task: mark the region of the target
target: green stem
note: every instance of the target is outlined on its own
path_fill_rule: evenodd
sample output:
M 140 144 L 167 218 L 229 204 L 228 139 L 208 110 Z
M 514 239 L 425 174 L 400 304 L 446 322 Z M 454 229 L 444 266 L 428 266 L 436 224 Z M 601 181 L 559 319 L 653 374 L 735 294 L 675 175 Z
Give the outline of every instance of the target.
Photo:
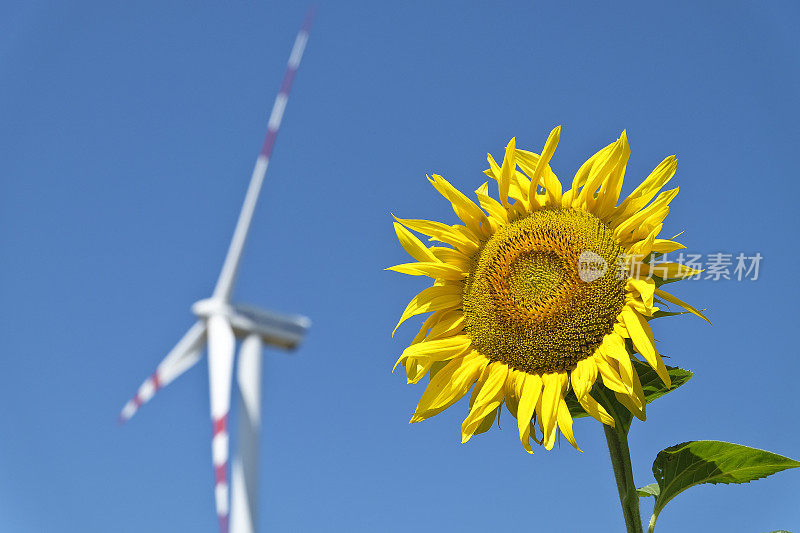
M 626 431 L 621 428 L 614 428 L 603 425 L 618 489 L 622 509 L 628 533 L 643 533 L 642 525 L 639 508 L 639 498 L 634 482 Z
M 648 533 L 653 533 L 654 531 L 655 523 L 657 518 L 656 514 L 652 514 L 650 520 L 648 529 Z

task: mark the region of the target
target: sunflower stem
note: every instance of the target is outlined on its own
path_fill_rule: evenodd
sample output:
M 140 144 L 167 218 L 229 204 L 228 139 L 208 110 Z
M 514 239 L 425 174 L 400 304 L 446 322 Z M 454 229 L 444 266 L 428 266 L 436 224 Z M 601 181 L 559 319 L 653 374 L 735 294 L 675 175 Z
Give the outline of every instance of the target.
M 634 481 L 626 431 L 620 425 L 618 420 L 616 428 L 603 425 L 611 459 L 613 469 L 617 485 L 624 518 L 625 520 L 627 533 L 643 533 L 639 507 L 639 498 Z

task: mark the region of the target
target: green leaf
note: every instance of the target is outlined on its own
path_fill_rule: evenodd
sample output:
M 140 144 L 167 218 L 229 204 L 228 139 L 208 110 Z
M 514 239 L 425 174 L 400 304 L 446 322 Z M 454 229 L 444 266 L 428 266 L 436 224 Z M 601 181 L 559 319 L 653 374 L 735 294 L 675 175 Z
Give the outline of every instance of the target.
M 652 368 L 646 363 L 633 359 L 632 363 L 640 379 L 645 397 L 645 402 L 649 403 L 686 383 L 693 376 L 692 372 L 676 367 L 667 367 L 672 382 L 671 387 L 667 388 Z M 617 414 L 626 431 L 632 420 L 632 416 L 628 410 L 614 398 L 614 394 L 603 387 L 598 381 L 590 392 L 617 420 Z M 588 416 L 575 397 L 574 393 L 571 389 L 565 400 L 573 418 L 578 418 Z M 601 387 L 606 393 L 601 395 Z
M 624 427 L 626 433 L 633 417 L 628 410 L 615 399 L 613 392 L 606 389 L 598 380 L 591 390 L 590 393 L 608 412 L 617 422 L 621 422 Z M 573 418 L 580 418 L 590 416 L 583 408 L 578 401 L 573 390 L 571 388 L 565 397 L 565 402 Z
M 690 380 L 693 375 L 691 371 L 675 367 L 666 366 L 671 380 L 671 386 L 667 387 L 661 380 L 653 369 L 648 364 L 634 360 L 633 365 L 640 379 L 645 397 L 646 403 L 650 403 L 660 397 L 678 388 Z
M 637 489 L 637 492 L 640 497 L 647 497 L 652 496 L 657 498 L 660 493 L 660 487 L 656 482 L 651 484 L 647 485 Z
M 592 390 L 595 398 L 606 410 L 614 419 L 616 423 L 615 429 L 625 435 L 627 435 L 634 415 L 621 403 L 617 400 L 614 392 L 606 388 L 598 383 Z
M 693 486 L 706 483 L 719 484 L 744 483 L 770 475 L 783 470 L 800 466 L 800 462 L 767 451 L 722 441 L 690 441 L 667 448 L 659 452 L 653 464 L 653 472 L 661 492 L 656 498 L 653 514 L 653 523 L 666 504 L 680 493 Z
M 574 390 L 570 389 L 565 397 L 565 402 L 568 408 L 570 413 L 573 418 L 578 418 L 590 416 L 583 408 L 578 401 L 576 395 L 575 397 Z

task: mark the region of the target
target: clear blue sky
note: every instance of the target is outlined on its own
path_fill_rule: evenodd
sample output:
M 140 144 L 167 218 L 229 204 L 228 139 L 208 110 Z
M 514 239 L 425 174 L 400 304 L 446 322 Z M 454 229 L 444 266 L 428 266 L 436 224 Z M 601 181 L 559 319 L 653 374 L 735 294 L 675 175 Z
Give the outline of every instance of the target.
M 389 335 L 406 301 L 426 283 L 381 269 L 404 260 L 388 215 L 453 220 L 451 210 L 426 182 L 425 173 L 439 172 L 467 192 L 483 183 L 486 151 L 499 155 L 511 135 L 523 146 L 539 149 L 553 125 L 563 124 L 562 139 L 553 164 L 557 174 L 570 177 L 585 158 L 627 128 L 633 152 L 628 169 L 628 191 L 666 155 L 679 154 L 679 194 L 664 231 L 670 235 L 685 230 L 683 241 L 695 252 L 761 253 L 764 257 L 758 282 L 684 282 L 675 293 L 707 310 L 715 326 L 687 316 L 656 323 L 661 351 L 696 374 L 687 386 L 650 407 L 648 422 L 633 425 L 631 444 L 637 483 L 651 483 L 651 460 L 661 448 L 692 438 L 729 440 L 800 458 L 797 400 L 798 186 L 800 57 L 794 32 L 800 11 L 795 3 L 681 2 L 669 7 L 643 7 L 640 2 L 510 3 L 465 7 L 464 2 L 363 2 L 322 2 L 278 141 L 241 269 L 236 299 L 283 311 L 304 313 L 315 321 L 308 340 L 296 354 L 266 353 L 261 513 L 263 531 L 619 531 L 623 527 L 602 428 L 585 419 L 575 423 L 582 454 L 569 447 L 525 455 L 507 412 L 494 430 L 461 446 L 459 427 L 467 408 L 462 404 L 420 425 L 407 423 L 422 390 L 389 370 L 416 328 Z M 30 2 L 4 4 L 0 18 L 0 284 L 3 302 L 0 312 L 0 530 L 11 532 L 215 532 L 206 367 L 201 363 L 164 391 L 125 427 L 115 423 L 118 410 L 192 322 L 189 304 L 210 294 L 223 259 L 290 47 L 306 7 L 302 2 Z M 696 487 L 673 500 L 659 520 L 659 531 L 759 532 L 800 527 L 800 471 L 789 471 L 747 486 Z

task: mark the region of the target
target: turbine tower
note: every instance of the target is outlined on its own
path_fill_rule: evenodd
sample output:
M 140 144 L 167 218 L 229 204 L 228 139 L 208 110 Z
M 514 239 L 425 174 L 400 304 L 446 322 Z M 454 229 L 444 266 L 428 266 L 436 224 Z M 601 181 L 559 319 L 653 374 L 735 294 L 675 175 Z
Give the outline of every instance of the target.
M 295 40 L 280 89 L 270 114 L 266 136 L 257 160 L 226 258 L 212 296 L 197 302 L 191 308 L 198 320 L 161 362 L 154 373 L 141 385 L 136 394 L 124 407 L 119 420 L 125 422 L 158 391 L 190 368 L 201 359 L 203 348 L 208 347 L 210 406 L 213 432 L 212 446 L 215 486 L 215 502 L 220 531 L 227 533 L 229 522 L 233 533 L 254 533 L 257 528 L 257 500 L 261 386 L 261 352 L 265 345 L 291 350 L 301 342 L 311 323 L 306 317 L 295 315 L 285 315 L 231 302 L 231 297 L 243 249 L 292 84 L 306 45 L 313 15 L 310 9 Z M 236 379 L 239 399 L 238 449 L 233 459 L 230 502 L 228 486 L 229 431 L 228 420 L 231 399 L 236 339 L 241 339 Z

